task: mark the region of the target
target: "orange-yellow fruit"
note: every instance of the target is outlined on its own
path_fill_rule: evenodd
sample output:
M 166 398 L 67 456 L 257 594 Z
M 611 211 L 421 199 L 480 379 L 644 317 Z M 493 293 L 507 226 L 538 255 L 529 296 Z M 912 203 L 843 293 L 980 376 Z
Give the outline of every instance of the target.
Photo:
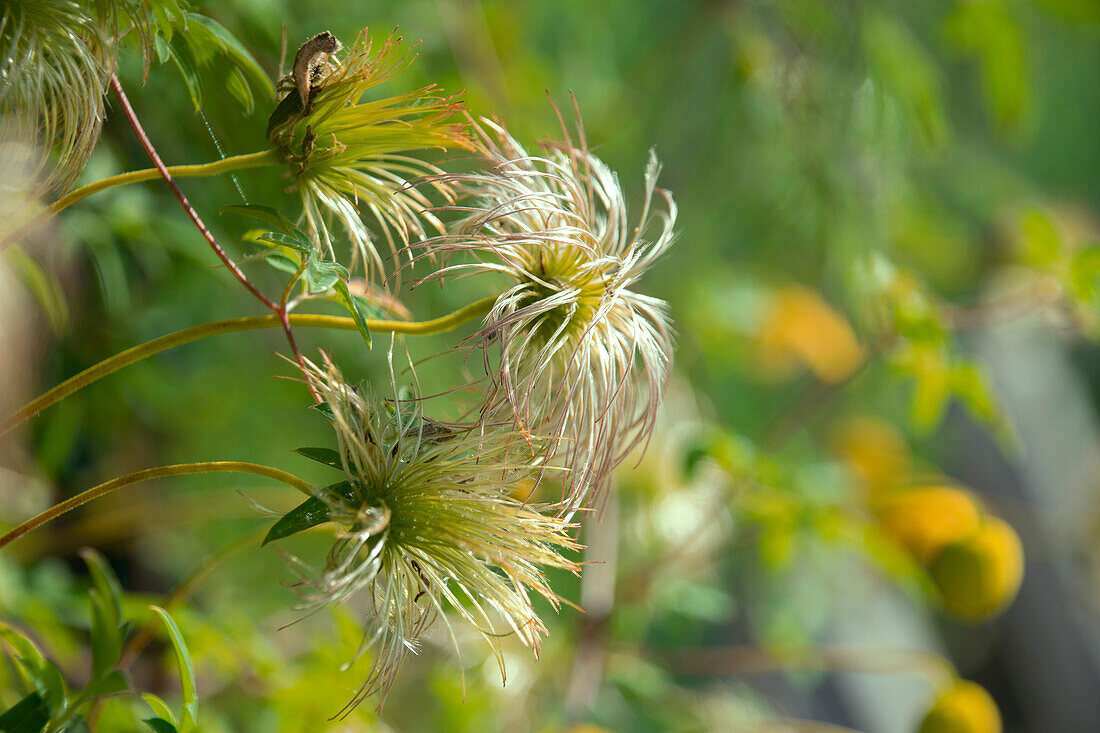
M 907 444 L 896 428 L 881 420 L 869 417 L 856 417 L 843 421 L 834 431 L 830 442 L 833 452 L 847 464 L 860 481 L 873 490 L 895 484 L 908 473 L 910 460 Z
M 918 488 L 899 491 L 883 501 L 877 508 L 880 523 L 884 531 L 906 548 L 922 563 L 926 564 L 936 557 L 944 547 L 974 534 L 982 523 L 980 507 L 969 494 L 956 488 L 943 486 Z
M 815 292 L 799 286 L 788 286 L 777 291 L 759 332 L 757 340 L 758 361 L 765 376 L 784 377 L 792 371 L 794 363 L 800 363 L 809 369 L 821 380 L 828 383 L 840 382 L 854 372 L 863 361 L 863 350 L 847 320 Z
M 976 621 L 984 619 L 1005 608 L 1015 597 L 1022 582 L 1024 567 L 1024 553 L 1019 537 L 1012 527 L 1000 519 L 988 517 L 975 534 L 943 547 L 929 567 L 932 576 L 943 596 L 944 602 L 949 611 L 960 618 Z
M 981 686 L 969 681 L 959 680 L 950 688 L 938 695 L 920 724 L 919 733 L 1002 733 L 1002 721 L 998 708 L 989 693 Z

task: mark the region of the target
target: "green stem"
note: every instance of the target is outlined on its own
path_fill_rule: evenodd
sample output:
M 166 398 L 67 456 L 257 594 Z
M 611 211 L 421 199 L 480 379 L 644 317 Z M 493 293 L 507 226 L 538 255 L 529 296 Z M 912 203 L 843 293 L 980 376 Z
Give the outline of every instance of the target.
M 281 160 L 277 150 L 272 149 L 253 153 L 234 156 L 204 164 L 168 166 L 167 169 L 173 178 L 214 176 L 232 171 L 278 164 Z M 105 189 L 126 184 L 162 178 L 157 168 L 149 168 L 108 177 L 74 190 L 52 204 L 48 210 L 49 214 L 55 214 L 84 198 Z
M 34 230 L 46 220 L 86 197 L 105 189 L 126 184 L 157 179 L 163 175 L 155 168 L 149 168 L 108 177 L 74 190 L 56 201 L 0 241 L 1 250 L 27 233 Z M 204 164 L 170 166 L 166 168 L 172 177 L 202 177 L 213 176 L 237 170 L 279 164 L 281 160 L 278 150 L 273 149 L 254 153 L 239 155 Z
M 0 423 L 0 436 L 8 432 L 43 410 L 96 381 L 126 366 L 171 348 L 209 336 L 240 331 L 282 327 L 282 322 L 277 314 L 224 320 L 194 326 L 157 338 L 114 355 L 68 379 L 25 405 Z M 489 311 L 495 301 L 494 296 L 476 302 L 438 319 L 419 322 L 372 320 L 366 322 L 368 329 L 376 333 L 399 333 L 411 335 L 428 335 L 446 332 Z M 352 318 L 305 314 L 288 316 L 292 326 L 325 328 L 354 331 L 358 329 Z
M 125 486 L 150 479 L 176 475 L 222 472 L 254 474 L 282 482 L 300 491 L 308 496 L 312 496 L 311 485 L 298 477 L 276 468 L 245 462 L 203 462 L 164 466 L 135 472 L 106 482 L 59 503 L 21 524 L 0 538 L 0 548 L 48 522 L 76 508 Z

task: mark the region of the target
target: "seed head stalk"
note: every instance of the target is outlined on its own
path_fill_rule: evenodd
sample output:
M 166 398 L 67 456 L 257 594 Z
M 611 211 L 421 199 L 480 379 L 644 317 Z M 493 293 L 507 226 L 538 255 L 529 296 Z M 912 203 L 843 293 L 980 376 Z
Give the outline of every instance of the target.
M 138 471 L 103 483 L 55 505 L 21 524 L 0 538 L 0 549 L 31 531 L 76 508 L 128 485 L 146 480 L 165 476 L 220 472 L 237 473 L 249 473 L 280 481 L 312 497 L 312 487 L 308 482 L 280 469 L 247 462 L 201 462 L 165 466 Z
M 227 333 L 285 326 L 278 314 L 230 319 L 197 325 L 159 337 L 116 354 L 84 370 L 39 396 L 0 422 L 0 435 L 5 434 L 40 412 L 85 387 L 129 365 L 174 347 L 211 336 Z M 488 312 L 496 298 L 490 296 L 437 319 L 418 322 L 375 320 L 366 320 L 367 328 L 373 333 L 399 333 L 409 335 L 429 335 L 447 332 Z M 359 328 L 352 318 L 322 315 L 292 314 L 285 317 L 290 326 L 315 327 L 353 331 Z
M 306 376 L 306 368 L 304 360 L 298 348 L 291 329 L 286 307 L 275 303 L 261 292 L 251 283 L 233 260 L 225 253 L 174 180 L 153 146 L 136 115 L 116 75 L 112 74 L 110 78 L 110 84 L 120 102 L 123 112 L 150 159 L 197 229 L 221 261 L 247 290 L 266 307 L 279 317 L 289 345 L 302 374 Z M 316 402 L 321 402 L 321 397 L 307 378 L 306 384 Z

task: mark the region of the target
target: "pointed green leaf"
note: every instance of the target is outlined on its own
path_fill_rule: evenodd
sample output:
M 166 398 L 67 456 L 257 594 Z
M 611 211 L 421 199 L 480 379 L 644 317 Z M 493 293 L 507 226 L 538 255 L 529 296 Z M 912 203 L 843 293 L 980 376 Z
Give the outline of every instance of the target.
M 68 692 L 61 669 L 53 661 L 46 659 L 36 671 L 36 677 L 35 684 L 39 691 L 44 694 L 49 707 L 54 710 L 62 709 L 65 705 L 68 697 Z
M 255 100 L 251 89 L 244 75 L 239 68 L 232 68 L 229 73 L 229 77 L 227 81 L 227 89 L 229 92 L 245 111 L 246 115 L 251 114 L 255 107 Z
M 115 573 L 102 555 L 93 549 L 84 547 L 79 553 L 87 566 L 95 588 L 106 604 L 111 617 L 117 625 L 122 623 L 121 587 Z
M 142 721 L 155 733 L 178 733 L 176 726 L 166 720 L 159 718 L 155 718 L 151 719 L 146 719 Z
M 180 72 L 196 113 L 202 109 L 202 86 L 197 72 L 193 65 L 182 57 L 172 46 L 166 46 L 168 57 Z
M 223 205 L 219 210 L 220 214 L 231 213 L 259 220 L 271 225 L 288 235 L 294 235 L 298 230 L 288 217 L 276 208 L 263 205 L 249 204 Z
M 0 733 L 40 733 L 49 722 L 50 714 L 47 703 L 38 692 L 32 692 L 2 714 L 0 714 Z
M 326 402 L 321 402 L 309 406 L 309 409 L 315 410 L 323 415 L 331 421 L 334 420 L 334 414 L 330 405 Z
M 331 521 L 329 505 L 319 498 L 311 497 L 287 513 L 275 523 L 263 540 L 263 545 L 275 540 L 281 539 L 321 524 Z M 326 494 L 341 499 L 350 506 L 356 506 L 360 500 L 350 483 L 344 480 L 320 490 Z
M 367 325 L 368 315 L 367 304 L 364 299 L 351 295 L 346 280 L 342 280 L 336 284 L 336 292 L 340 301 L 350 313 L 355 321 L 366 343 L 368 349 L 371 349 L 371 335 Z
M 230 31 L 212 18 L 196 13 L 186 13 L 186 20 L 196 23 L 220 43 L 223 51 L 247 77 L 249 84 L 260 91 L 269 99 L 274 98 L 275 91 L 272 83 L 266 74 L 251 54 Z M 200 35 L 195 32 L 194 36 Z
M 174 730 L 176 726 L 176 718 L 174 714 L 167 704 L 157 696 L 151 693 L 143 693 L 142 698 L 150 707 L 159 718 L 168 722 L 172 725 Z
M 276 253 L 269 253 L 264 258 L 267 263 L 279 270 L 291 274 L 297 273 L 299 267 L 298 263 L 286 256 Z
M 93 674 L 98 677 L 118 664 L 123 645 L 121 595 L 121 588 L 113 571 L 103 556 L 91 548 L 85 548 L 79 553 L 87 566 L 94 585 L 90 592 L 92 607 L 92 631 L 91 635 L 93 659 Z
M 181 728 L 185 730 L 192 729 L 197 719 L 197 697 L 194 667 L 183 637 L 176 624 L 165 609 L 155 606 L 149 608 L 160 617 L 167 630 L 176 655 L 182 690 L 183 709 L 181 719 Z
M 90 698 L 99 698 L 117 694 L 129 690 L 130 686 L 129 682 L 125 674 L 120 670 L 116 669 L 110 671 L 106 675 L 92 681 L 85 689 L 83 694 Z
M 318 447 L 301 447 L 294 450 L 294 452 L 305 457 L 331 467 L 342 470 L 343 468 L 343 463 L 339 452 L 328 448 Z
M 265 232 L 256 237 L 256 240 L 277 245 L 284 245 L 303 252 L 312 253 L 313 249 L 310 243 L 299 232 L 299 236 L 289 236 L 276 232 Z
M 93 676 L 98 677 L 117 665 L 121 656 L 123 644 L 123 635 L 118 619 L 111 616 L 109 601 L 104 600 L 98 589 L 91 589 L 89 593 L 91 597 L 91 636 L 93 671 Z
M 63 729 L 64 733 L 90 733 L 90 730 L 86 721 L 82 716 L 78 716 L 67 723 Z
M 350 276 L 346 268 L 335 262 L 311 259 L 304 275 L 304 279 L 311 293 L 323 293 L 330 290 L 339 283 L 347 280 Z

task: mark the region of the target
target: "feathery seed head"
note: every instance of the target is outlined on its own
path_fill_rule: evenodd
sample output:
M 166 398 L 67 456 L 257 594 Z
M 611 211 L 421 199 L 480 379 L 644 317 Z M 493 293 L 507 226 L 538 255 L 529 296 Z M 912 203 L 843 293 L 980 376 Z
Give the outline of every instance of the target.
M 377 50 L 364 30 L 341 61 L 334 55 L 342 46 L 327 32 L 306 43 L 318 46 L 295 63 L 294 75 L 281 86 L 288 91 L 269 120 L 268 137 L 289 162 L 289 176 L 301 195 L 307 225 L 318 246 L 334 257 L 329 220 L 340 222 L 353 244 L 353 269 L 361 261 L 366 273 L 383 266 L 371 234 L 360 217 L 360 203 L 375 217 L 392 252 L 406 242 L 443 229 L 441 223 L 427 209 L 433 205 L 423 191 L 410 186 L 410 180 L 440 173 L 437 167 L 407 155 L 411 150 L 471 148 L 465 124 L 455 120 L 463 105 L 453 97 L 443 97 L 435 85 L 383 99 L 360 101 L 366 92 L 404 72 L 416 54 L 402 46 L 401 38 L 390 35 Z M 439 181 L 433 188 L 450 200 L 450 187 Z M 301 89 L 308 89 L 303 101 Z
M 65 0 L 33 0 L 29 2 L 6 2 L 0 12 L 0 116 L 0 137 L 5 145 L 17 142 L 34 144 L 47 151 L 56 148 L 57 160 L 50 171 L 42 175 L 43 188 L 66 187 L 82 169 L 98 137 L 104 114 L 103 96 L 110 72 L 102 51 L 104 34 L 93 16 L 79 4 Z
M 543 145 L 542 156 L 530 155 L 499 125 L 486 119 L 477 129 L 481 149 L 493 167 L 488 173 L 448 176 L 468 203 L 454 208 L 466 215 L 450 232 L 417 245 L 429 253 L 471 253 L 474 260 L 448 264 L 427 279 L 495 271 L 511 276 L 513 283 L 498 298 L 478 336 L 488 367 L 493 349 L 498 354 L 483 418 L 492 421 L 512 419 L 543 454 L 566 469 L 566 490 L 574 506 L 599 494 L 608 482 L 610 471 L 649 435 L 672 364 L 673 337 L 666 303 L 633 290 L 643 273 L 672 243 L 676 208 L 671 195 L 655 187 L 660 167 L 652 151 L 645 173 L 645 199 L 637 227 L 629 227 L 624 197 L 616 175 L 584 146 L 574 146 L 571 141 Z M 654 206 L 655 195 L 665 206 Z
M 310 364 L 311 378 L 330 409 L 349 490 L 319 496 L 330 506 L 330 515 L 341 529 L 324 571 L 303 583 L 302 593 L 306 608 L 341 602 L 363 591 L 369 607 L 363 647 L 373 645 L 377 652 L 372 672 L 349 705 L 355 705 L 376 692 L 385 695 L 405 654 L 416 649 L 422 633 L 438 616 L 451 628 L 445 610 L 450 609 L 482 634 L 503 666 L 497 644 L 498 626 L 490 612 L 536 654 L 546 629 L 532 607 L 530 592 L 541 594 L 557 608 L 559 600 L 547 583 L 542 568 L 557 567 L 579 572 L 576 564 L 562 556 L 561 551 L 579 548 L 567 534 L 573 526 L 559 517 L 511 498 L 511 486 L 535 472 L 531 466 L 517 465 L 507 452 L 507 442 L 468 427 L 438 423 L 423 416 L 414 400 L 374 401 L 349 386 L 326 356 L 323 369 Z

